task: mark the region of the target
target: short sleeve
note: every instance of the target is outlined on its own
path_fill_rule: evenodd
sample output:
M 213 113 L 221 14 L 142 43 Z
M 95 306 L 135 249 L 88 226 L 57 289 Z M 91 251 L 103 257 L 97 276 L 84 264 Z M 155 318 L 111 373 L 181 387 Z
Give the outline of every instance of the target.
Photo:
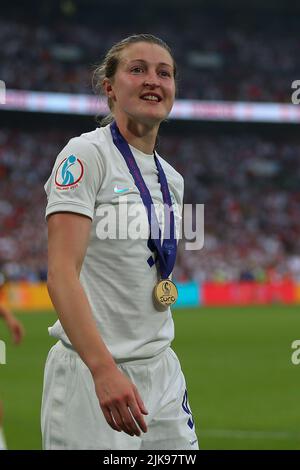
M 48 201 L 46 209 L 46 217 L 56 212 L 71 212 L 81 214 L 89 217 L 93 219 L 95 205 L 97 194 L 101 186 L 103 175 L 103 167 L 101 163 L 101 156 L 94 145 L 82 137 L 77 137 L 69 141 L 69 142 L 60 153 L 57 158 L 50 177 L 44 186 L 47 195 Z

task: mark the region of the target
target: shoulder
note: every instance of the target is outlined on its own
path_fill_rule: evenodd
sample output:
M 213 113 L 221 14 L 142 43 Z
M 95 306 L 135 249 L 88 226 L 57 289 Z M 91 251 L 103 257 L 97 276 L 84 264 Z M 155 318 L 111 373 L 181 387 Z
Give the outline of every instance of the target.
M 110 161 L 115 147 L 112 138 L 109 124 L 108 126 L 97 128 L 95 130 L 85 133 L 84 133 L 77 137 L 72 138 L 69 142 L 68 145 L 76 147 L 78 150 L 87 155 L 92 154 L 101 162 L 101 165 L 105 167 Z
M 107 152 L 109 152 L 109 144 L 107 136 L 104 131 L 104 128 L 97 128 L 94 130 L 71 138 L 65 146 L 60 152 L 58 156 L 57 163 L 61 162 L 61 160 L 70 156 L 74 156 L 82 162 L 86 166 L 96 166 L 101 169 L 104 170 Z
M 76 149 L 80 152 L 87 153 L 91 152 L 92 153 L 96 153 L 101 151 L 101 144 L 103 145 L 105 142 L 104 138 L 103 133 L 100 128 L 94 130 L 74 137 L 70 139 L 65 148 L 67 147 Z
M 79 136 L 72 139 L 70 140 L 74 140 L 78 142 L 83 145 L 91 147 L 100 148 L 104 145 L 107 144 L 110 136 L 110 134 L 108 126 L 105 127 L 97 128 L 92 131 L 84 133 L 83 133 Z

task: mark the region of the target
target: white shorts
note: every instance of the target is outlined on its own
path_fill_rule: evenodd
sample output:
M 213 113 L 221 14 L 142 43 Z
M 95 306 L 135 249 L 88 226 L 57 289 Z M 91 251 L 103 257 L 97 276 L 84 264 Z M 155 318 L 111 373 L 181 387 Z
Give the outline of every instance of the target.
M 96 395 L 92 376 L 89 370 L 76 352 L 59 341 L 51 348 L 46 362 L 44 380 L 41 421 L 43 441 L 43 449 L 144 450 L 173 450 L 177 449 L 198 450 L 198 443 L 194 423 L 187 399 L 186 385 L 179 361 L 173 350 L 169 348 L 159 355 L 151 359 L 130 361 L 118 364 L 119 369 L 128 376 L 136 386 L 149 413 L 144 418 L 148 428 L 147 433 L 142 433 L 140 437 L 130 436 L 123 432 L 114 431 L 105 420 Z

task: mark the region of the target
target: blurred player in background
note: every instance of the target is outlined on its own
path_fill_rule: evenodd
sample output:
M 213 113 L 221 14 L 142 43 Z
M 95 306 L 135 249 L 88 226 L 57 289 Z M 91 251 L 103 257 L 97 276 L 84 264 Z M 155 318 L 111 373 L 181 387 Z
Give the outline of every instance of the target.
M 13 314 L 3 303 L 2 297 L 4 284 L 5 284 L 5 278 L 4 274 L 0 270 L 0 318 L 2 318 L 6 324 L 10 332 L 14 344 L 18 345 L 22 341 L 24 334 L 24 329 L 21 323 L 17 320 Z M 3 429 L 3 406 L 0 400 L 0 450 L 6 449 L 6 446 Z
M 164 229 L 155 237 L 154 232 L 159 226 L 158 219 L 152 221 L 150 215 L 154 202 L 181 211 L 183 202 L 183 177 L 154 151 L 160 123 L 168 117 L 174 103 L 176 66 L 168 46 L 161 40 L 151 35 L 130 36 L 113 47 L 95 73 L 98 87 L 106 94 L 111 113 L 102 123 L 102 127 L 71 140 L 58 156 L 52 174 L 45 187 L 48 198 L 46 214 L 48 222 L 48 290 L 59 317 L 49 333 L 60 340 L 50 351 L 46 362 L 42 408 L 43 449 L 199 449 L 194 423 L 188 402 L 185 380 L 177 356 L 170 347 L 175 334 L 170 304 L 176 300 L 177 289 L 170 279 L 175 262 L 180 219 L 171 212 L 169 218 L 164 217 Z M 126 199 L 129 209 L 142 202 L 148 230 L 145 238 L 132 239 L 128 236 L 115 239 L 101 236 L 99 210 L 105 208 L 116 210 L 119 229 L 123 232 L 131 225 L 120 214 L 122 202 Z

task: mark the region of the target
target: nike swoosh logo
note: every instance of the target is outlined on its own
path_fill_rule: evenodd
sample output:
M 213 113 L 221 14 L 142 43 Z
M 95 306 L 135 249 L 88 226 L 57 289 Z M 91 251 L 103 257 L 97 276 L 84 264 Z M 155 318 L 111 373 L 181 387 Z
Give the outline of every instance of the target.
M 190 445 L 193 445 L 199 440 L 195 439 L 197 440 L 190 441 Z
M 118 188 L 117 184 L 114 188 L 114 193 L 120 194 L 128 191 L 134 188 Z

